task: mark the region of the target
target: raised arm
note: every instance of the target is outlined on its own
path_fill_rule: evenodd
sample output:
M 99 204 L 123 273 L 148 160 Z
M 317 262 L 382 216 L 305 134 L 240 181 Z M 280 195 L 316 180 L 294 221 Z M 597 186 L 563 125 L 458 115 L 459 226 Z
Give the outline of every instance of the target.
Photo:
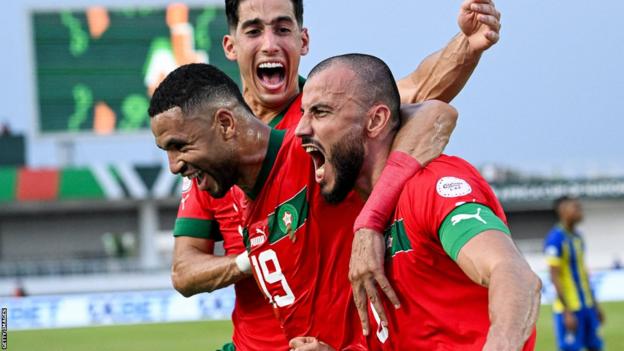
M 237 260 L 238 256 L 233 255 L 227 256 L 217 256 L 213 254 L 214 248 L 214 241 L 209 239 L 181 236 L 175 237 L 172 268 L 172 281 L 175 289 L 184 296 L 187 297 L 203 292 L 210 292 L 217 289 L 225 287 L 251 275 L 249 270 L 246 269 L 248 264 L 242 260 L 243 256 Z
M 385 250 L 382 233 L 403 185 L 418 169 L 441 154 L 449 139 L 457 118 L 456 111 L 438 101 L 421 106 L 406 107 L 402 109 L 402 127 L 395 140 L 392 153 L 376 187 L 354 226 L 355 234 L 352 249 L 349 277 L 353 288 L 354 298 L 362 323 L 364 334 L 368 333 L 367 301 L 371 302 L 379 313 L 382 325 L 387 324 L 387 319 L 376 289 L 376 284 L 398 309 L 400 302 L 385 276 L 383 265 L 383 257 Z M 500 15 L 491 0 L 465 0 L 461 7 L 458 21 L 461 31 L 445 48 L 427 57 L 411 75 L 397 82 L 403 104 L 435 99 L 448 102 L 458 94 L 469 78 L 477 64 L 481 53 L 499 41 Z M 412 113 L 423 117 L 413 119 Z
M 401 96 L 401 103 L 413 103 L 434 99 L 449 102 L 458 94 L 467 82 L 479 61 L 481 54 L 499 40 L 500 22 L 500 15 L 491 0 L 465 0 L 461 6 L 458 22 L 461 32 L 454 37 L 444 48 L 430 55 L 422 61 L 415 71 L 397 82 Z
M 449 141 L 456 124 L 458 116 L 458 112 L 451 106 L 440 101 L 432 100 L 419 104 L 410 104 L 401 106 L 401 127 L 394 140 L 392 147 L 392 151 L 398 151 L 403 152 L 411 156 L 424 166 L 434 159 L 441 155 Z
M 540 301 L 541 282 L 518 251 L 509 236 L 502 232 L 495 230 L 487 230 L 470 239 L 462 248 L 457 258 L 457 262 L 460 267 L 473 282 L 488 288 L 489 294 L 489 312 L 491 324 L 483 350 L 494 351 L 517 351 L 522 349 L 523 345 L 532 332 L 537 319 Z
M 372 182 L 375 186 L 365 206 L 353 225 L 355 233 L 351 255 L 349 276 L 353 289 L 354 299 L 361 321 L 365 336 L 369 330 L 367 304 L 369 300 L 375 307 L 383 324 L 387 324 L 387 318 L 381 301 L 377 293 L 377 285 L 398 309 L 400 302 L 385 275 L 383 263 L 384 263 L 385 244 L 382 233 L 395 207 L 404 184 L 424 165 L 439 156 L 447 145 L 457 119 L 457 111 L 448 104 L 438 101 L 427 101 L 421 104 L 403 106 L 401 110 L 402 118 L 402 125 L 394 140 L 390 156 L 383 171 L 379 177 L 373 177 Z

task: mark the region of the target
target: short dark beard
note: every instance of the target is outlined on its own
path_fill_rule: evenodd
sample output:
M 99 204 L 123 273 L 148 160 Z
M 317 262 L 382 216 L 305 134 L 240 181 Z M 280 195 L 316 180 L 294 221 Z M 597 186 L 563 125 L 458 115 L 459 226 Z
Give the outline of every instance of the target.
M 335 170 L 336 176 L 334 188 L 330 191 L 325 191 L 321 188 L 321 192 L 325 200 L 329 203 L 336 204 L 344 200 L 354 187 L 357 179 L 362 167 L 364 159 L 364 148 L 361 131 L 358 129 L 348 134 L 331 148 L 332 160 L 325 161 L 332 164 Z
M 238 169 L 235 163 L 230 160 L 224 159 L 218 162 L 212 169 L 220 171 L 218 172 L 207 172 L 213 178 L 216 183 L 218 187 L 216 192 L 209 191 L 210 195 L 214 198 L 220 198 L 224 197 L 231 188 L 236 184 L 239 179 Z
M 232 187 L 235 184 L 229 180 L 225 182 L 220 181 L 213 177 L 217 183 L 218 189 L 216 192 L 210 191 L 209 192 L 211 196 L 212 197 L 216 199 L 223 198 Z

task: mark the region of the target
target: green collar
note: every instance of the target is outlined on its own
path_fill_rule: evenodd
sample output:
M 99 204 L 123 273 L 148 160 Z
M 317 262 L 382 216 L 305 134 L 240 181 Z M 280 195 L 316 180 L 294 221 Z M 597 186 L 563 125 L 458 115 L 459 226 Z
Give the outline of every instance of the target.
M 251 192 L 246 193 L 248 197 L 254 200 L 262 189 L 267 179 L 276 159 L 278 153 L 282 145 L 283 141 L 286 131 L 282 130 L 271 129 L 269 139 L 267 152 L 264 159 L 261 169 L 256 180 L 256 182 Z
M 283 111 L 272 119 L 268 124 L 271 128 L 275 128 L 277 124 L 278 124 L 282 121 L 289 109 L 291 105 L 289 104 Z M 298 80 L 299 90 L 301 94 L 304 85 L 306 81 L 306 79 L 299 75 Z

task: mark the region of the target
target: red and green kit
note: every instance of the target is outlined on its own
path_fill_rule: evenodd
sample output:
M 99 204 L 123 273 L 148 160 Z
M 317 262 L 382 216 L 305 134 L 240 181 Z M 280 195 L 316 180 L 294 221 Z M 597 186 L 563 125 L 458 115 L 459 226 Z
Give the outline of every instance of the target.
M 392 223 L 385 234 L 387 244 L 386 255 L 386 273 L 401 302 L 401 307 L 396 310 L 386 299 L 384 306 L 390 323 L 387 328 L 380 328 L 378 315 L 371 309 L 369 313 L 375 327 L 368 337 L 370 350 L 481 350 L 485 342 L 490 324 L 488 313 L 488 290 L 470 280 L 456 262 L 460 250 L 470 239 L 487 230 L 495 230 L 509 234 L 503 209 L 489 186 L 474 167 L 460 158 L 442 155 L 429 164 L 408 181 L 399 198 Z M 532 350 L 533 336 L 527 343 L 524 350 Z
M 339 205 L 330 205 L 323 200 L 319 185 L 315 182 L 313 162 L 303 149 L 293 130 L 287 132 L 272 130 L 267 154 L 254 191 L 248 194 L 251 199 L 248 205 L 247 230 L 245 239 L 256 280 L 274 308 L 288 339 L 298 336 L 313 336 L 340 350 L 365 350 L 358 316 L 353 303 L 348 273 L 352 239 L 352 225 L 363 204 L 354 193 Z
M 195 182 L 184 179 L 182 196 L 174 229 L 174 236 L 186 236 L 202 238 L 223 242 L 226 255 L 234 255 L 242 253 L 245 249 L 242 238 L 243 217 L 246 201 L 245 195 L 241 189 L 235 186 L 222 198 L 218 199 L 212 198 L 208 192 L 200 190 Z M 234 327 L 233 342 L 237 350 L 289 350 L 288 343 L 274 314 L 272 307 L 267 303 L 264 295 L 258 288 L 253 278 L 249 278 L 240 281 L 235 284 L 236 299 L 232 319 Z M 299 95 L 284 112 L 275 117 L 271 123 L 276 129 L 294 128 L 301 117 L 301 96 Z

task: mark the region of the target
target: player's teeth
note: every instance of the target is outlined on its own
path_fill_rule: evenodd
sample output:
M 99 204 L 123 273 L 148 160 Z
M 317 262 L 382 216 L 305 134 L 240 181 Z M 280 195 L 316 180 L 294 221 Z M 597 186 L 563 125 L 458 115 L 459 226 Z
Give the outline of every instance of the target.
M 266 63 L 262 63 L 258 66 L 261 68 L 275 68 L 282 67 L 284 66 L 280 63 L 274 62 L 268 62 Z

